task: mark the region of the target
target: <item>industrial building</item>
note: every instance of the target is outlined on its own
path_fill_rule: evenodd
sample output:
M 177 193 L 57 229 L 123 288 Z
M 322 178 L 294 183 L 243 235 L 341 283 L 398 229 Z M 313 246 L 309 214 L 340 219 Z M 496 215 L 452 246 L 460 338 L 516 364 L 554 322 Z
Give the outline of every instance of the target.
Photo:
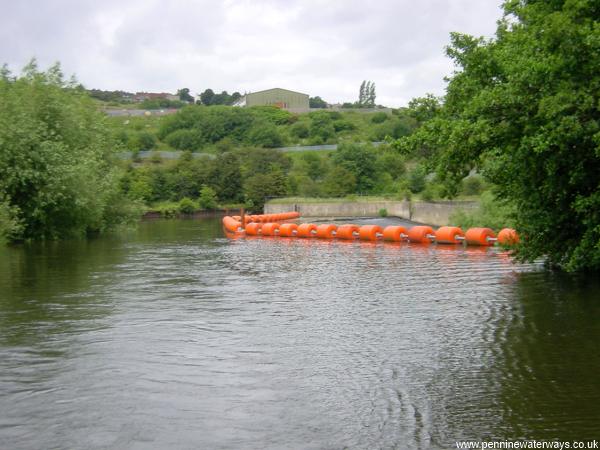
M 274 88 L 245 94 L 232 105 L 241 107 L 252 106 L 274 106 L 294 112 L 305 112 L 309 111 L 309 95 L 289 90 L 278 88 Z

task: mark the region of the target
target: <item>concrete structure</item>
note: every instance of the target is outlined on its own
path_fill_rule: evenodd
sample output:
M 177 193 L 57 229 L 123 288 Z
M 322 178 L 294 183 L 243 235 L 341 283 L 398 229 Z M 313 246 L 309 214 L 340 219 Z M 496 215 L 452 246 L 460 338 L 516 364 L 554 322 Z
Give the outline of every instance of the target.
M 305 112 L 309 111 L 309 95 L 289 90 L 278 88 L 269 89 L 246 94 L 236 101 L 233 106 L 245 107 L 248 106 L 274 106 L 294 112 Z
M 397 217 L 416 222 L 438 226 L 450 225 L 450 215 L 459 209 L 472 210 L 478 207 L 478 202 L 435 202 L 383 201 L 363 202 L 359 201 L 349 202 L 297 203 L 266 203 L 264 210 L 265 214 L 273 214 L 290 211 L 298 211 L 302 217 L 378 217 L 380 209 L 386 209 L 389 216 Z

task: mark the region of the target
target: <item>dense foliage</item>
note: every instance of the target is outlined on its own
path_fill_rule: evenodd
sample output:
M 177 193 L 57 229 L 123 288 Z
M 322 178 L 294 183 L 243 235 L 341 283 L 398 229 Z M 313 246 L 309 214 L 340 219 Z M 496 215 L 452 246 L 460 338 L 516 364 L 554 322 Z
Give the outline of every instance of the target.
M 452 34 L 452 42 L 447 51 L 459 68 L 449 82 L 444 106 L 410 138 L 401 143 L 401 149 L 431 153 L 441 175 L 452 189 L 474 167 L 479 168 L 488 180 L 496 185 L 498 202 L 514 204 L 514 220 L 525 241 L 518 254 L 523 259 L 530 260 L 546 254 L 550 263 L 571 270 L 600 270 L 600 22 L 600 4 L 594 0 L 556 0 L 552 1 L 512 0 L 504 4 L 504 18 L 499 23 L 495 39 L 486 40 L 460 34 Z
M 104 125 L 104 115 L 97 111 L 87 94 L 73 82 L 65 82 L 59 66 L 55 65 L 46 72 L 40 72 L 33 61 L 25 69 L 22 75 L 15 79 L 4 67 L 0 79 L 0 233 L 9 239 L 30 238 L 54 238 L 105 230 L 130 218 L 136 214 L 131 202 L 121 195 L 119 188 L 120 172 L 111 160 L 114 148 Z

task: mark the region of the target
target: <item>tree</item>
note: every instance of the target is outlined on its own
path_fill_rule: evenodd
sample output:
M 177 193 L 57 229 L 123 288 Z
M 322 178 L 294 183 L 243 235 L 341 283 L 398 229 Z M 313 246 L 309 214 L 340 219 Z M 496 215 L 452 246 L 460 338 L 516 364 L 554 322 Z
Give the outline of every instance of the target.
M 366 104 L 371 107 L 374 107 L 376 98 L 375 83 L 371 82 L 369 86 L 369 87 Z
M 183 88 L 177 91 L 177 95 L 178 95 L 180 100 L 185 102 L 192 103 L 194 102 L 194 98 L 190 95 L 190 91 L 189 88 Z
M 7 206 L 12 220 L 20 225 L 19 235 L 10 238 L 58 238 L 105 230 L 119 223 L 135 217 L 136 210 L 120 191 L 121 172 L 113 160 L 114 144 L 106 124 L 106 118 L 99 112 L 86 93 L 78 88 L 75 81 L 65 82 L 58 62 L 45 72 L 39 71 L 33 60 L 18 78 L 12 79 L 7 75 L 0 78 L 0 198 Z
M 203 186 L 200 191 L 198 202 L 201 209 L 216 209 L 218 205 L 217 197 L 216 193 L 213 189 L 208 186 Z
M 310 97 L 309 100 L 309 107 L 312 108 L 327 108 L 327 104 L 321 97 L 317 96 L 315 97 Z
M 365 101 L 366 97 L 366 80 L 363 80 L 363 81 L 360 86 L 359 91 L 358 105 L 363 105 Z
M 211 89 L 206 89 L 205 91 L 200 94 L 200 100 L 202 104 L 208 106 L 213 104 L 213 100 L 215 95 L 214 91 Z
M 284 174 L 279 170 L 275 170 L 268 174 L 258 173 L 248 178 L 244 184 L 244 191 L 247 202 L 255 208 L 260 209 L 264 207 L 265 200 L 269 197 L 276 197 L 285 195 L 287 193 L 286 180 Z
M 369 192 L 375 184 L 376 169 L 375 160 L 375 155 L 371 146 L 357 143 L 347 143 L 339 145 L 337 150 L 333 154 L 332 159 L 333 163 L 342 167 L 348 171 L 354 176 L 356 184 L 356 190 L 361 193 Z
M 363 80 L 360 86 L 359 93 L 358 106 L 363 107 L 373 107 L 375 104 L 376 95 L 375 88 L 375 84 L 371 81 Z
M 422 97 L 414 98 L 410 101 L 406 113 L 411 117 L 415 119 L 420 123 L 423 123 L 434 118 L 441 108 L 441 99 L 429 93 Z
M 444 104 L 439 113 L 402 144 L 409 150 L 426 145 L 436 152 L 439 176 L 456 188 L 472 167 L 478 167 L 486 178 L 496 185 L 499 202 L 512 204 L 515 208 L 516 226 L 524 241 L 517 251 L 517 256 L 526 261 L 545 255 L 550 264 L 571 271 L 600 269 L 600 102 L 600 36 L 598 2 L 593 0 L 511 1 L 504 2 L 504 17 L 499 23 L 495 38 L 490 40 L 454 33 L 447 51 L 459 69 L 450 79 Z

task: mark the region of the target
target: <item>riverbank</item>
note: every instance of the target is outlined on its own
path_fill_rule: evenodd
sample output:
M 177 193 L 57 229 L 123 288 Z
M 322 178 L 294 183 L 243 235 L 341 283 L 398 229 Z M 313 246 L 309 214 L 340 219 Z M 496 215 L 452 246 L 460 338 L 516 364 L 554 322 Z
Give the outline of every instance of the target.
M 375 201 L 347 200 L 325 199 L 321 201 L 304 202 L 300 199 L 292 199 L 288 202 L 280 199 L 265 203 L 264 214 L 275 214 L 288 211 L 298 211 L 302 217 L 329 217 L 333 218 L 346 217 L 374 217 L 385 215 L 415 222 L 424 223 L 437 226 L 451 225 L 450 220 L 451 215 L 459 210 L 472 211 L 478 208 L 479 203 L 475 201 L 443 201 L 433 202 L 405 200 L 401 201 L 385 200 Z

